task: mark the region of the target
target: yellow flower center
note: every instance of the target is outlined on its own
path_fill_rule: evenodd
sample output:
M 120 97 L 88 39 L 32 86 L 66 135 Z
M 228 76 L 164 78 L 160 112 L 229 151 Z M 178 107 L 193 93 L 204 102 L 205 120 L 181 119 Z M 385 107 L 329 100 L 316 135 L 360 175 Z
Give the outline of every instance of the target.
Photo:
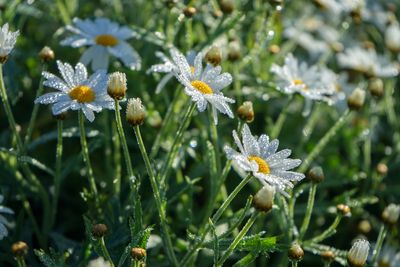
M 309 90 L 308 89 L 307 85 L 306 85 L 302 79 L 294 79 L 293 81 L 294 85 L 302 85 L 305 87 L 301 88 L 305 91 Z
M 258 164 L 259 169 L 258 170 L 258 171 L 264 174 L 268 174 L 270 173 L 270 169 L 268 164 L 261 158 L 257 156 L 251 156 L 247 158 L 249 159 L 247 160 L 254 161 Z
M 81 85 L 72 89 L 68 94 L 72 99 L 77 100 L 77 102 L 82 103 L 86 103 L 91 102 L 95 100 L 95 93 L 91 87 L 85 85 Z
M 114 46 L 118 44 L 118 39 L 112 35 L 108 34 L 104 34 L 96 36 L 95 40 L 96 44 L 106 46 Z
M 199 91 L 204 94 L 212 94 L 213 92 L 212 88 L 209 85 L 202 81 L 196 80 L 195 80 L 191 82 L 191 84 L 192 86 Z

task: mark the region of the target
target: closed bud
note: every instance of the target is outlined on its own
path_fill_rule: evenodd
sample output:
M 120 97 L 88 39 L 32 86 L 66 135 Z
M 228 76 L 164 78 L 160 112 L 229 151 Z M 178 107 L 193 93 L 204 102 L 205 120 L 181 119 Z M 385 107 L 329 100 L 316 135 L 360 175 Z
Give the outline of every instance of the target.
M 338 212 L 344 216 L 349 216 L 351 215 L 351 211 L 350 207 L 344 204 L 338 204 L 336 207 Z
M 96 238 L 101 238 L 105 236 L 108 230 L 107 226 L 104 224 L 100 224 L 102 223 L 93 225 L 92 230 L 92 235 Z
M 238 109 L 237 111 L 238 117 L 248 123 L 252 122 L 254 119 L 254 114 L 253 105 L 251 101 L 245 101 Z
M 228 48 L 228 60 L 232 61 L 236 61 L 240 59 L 241 57 L 241 49 L 240 45 L 238 41 L 233 41 L 229 43 Z
M 359 232 L 360 232 L 365 235 L 369 233 L 372 229 L 372 227 L 369 221 L 367 220 L 363 220 L 359 222 L 358 227 Z
M 128 102 L 126 112 L 126 118 L 127 122 L 133 126 L 137 126 L 142 124 L 144 121 L 146 115 L 145 113 L 145 109 L 141 102 L 140 98 L 132 98 L 128 100 Z
M 45 47 L 44 46 L 40 52 L 39 51 L 39 56 L 43 61 L 48 62 L 54 60 L 55 56 L 54 52 L 50 47 L 46 46 Z
M 12 244 L 11 249 L 11 251 L 15 257 L 23 257 L 27 255 L 28 251 L 28 246 L 25 242 L 21 241 L 19 241 L 17 242 Z
M 290 248 L 288 252 L 289 259 L 293 261 L 299 261 L 303 258 L 304 254 L 304 252 L 300 245 L 297 243 L 293 243 Z
M 224 14 L 231 14 L 234 10 L 235 7 L 234 4 L 233 0 L 220 0 L 219 4 L 221 9 Z
M 385 44 L 389 50 L 390 50 L 394 53 L 399 53 L 400 51 L 400 26 L 398 22 L 393 20 L 387 28 L 385 34 Z
M 256 209 L 260 211 L 267 212 L 272 209 L 273 203 L 274 203 L 275 189 L 274 187 L 267 184 L 266 184 L 257 192 L 253 199 L 253 203 Z
M 166 7 L 170 9 L 174 7 L 178 2 L 178 0 L 165 0 L 165 3 Z
M 336 256 L 335 253 L 329 250 L 324 250 L 326 251 L 321 252 L 320 256 L 321 256 L 324 262 L 330 263 L 334 260 Z
M 120 100 L 124 99 L 126 94 L 127 88 L 127 82 L 125 73 L 117 72 L 113 72 L 115 73 L 110 74 L 108 79 L 107 92 L 110 97 L 116 100 Z
M 347 101 L 348 107 L 353 110 L 359 110 L 363 107 L 365 100 L 365 91 L 359 88 L 356 88 L 348 98 Z
M 280 47 L 278 45 L 274 44 L 269 47 L 269 52 L 273 53 L 271 54 L 276 54 L 280 52 Z
M 310 180 L 314 183 L 319 183 L 323 181 L 324 181 L 325 178 L 323 170 L 320 166 L 316 166 L 316 167 L 311 168 L 309 172 L 308 171 L 308 176 Z
M 183 12 L 186 17 L 191 18 L 195 15 L 197 11 L 196 8 L 188 6 L 184 8 Z
M 395 225 L 397 222 L 399 218 L 400 212 L 400 205 L 390 204 L 384 210 L 382 214 L 382 218 L 385 223 L 389 225 Z
M 145 249 L 139 247 L 135 247 L 131 249 L 131 257 L 135 260 L 143 260 L 147 255 L 147 253 Z
M 382 97 L 384 93 L 384 86 L 383 81 L 379 78 L 373 78 L 369 81 L 368 88 L 369 92 L 374 96 L 378 97 Z
M 349 251 L 347 255 L 347 259 L 350 266 L 353 267 L 363 267 L 365 264 L 368 256 L 369 250 L 369 242 L 365 240 L 357 240 L 353 245 Z
M 388 166 L 384 163 L 379 163 L 376 168 L 377 172 L 381 175 L 386 175 L 388 172 Z
M 219 47 L 215 46 L 212 46 L 207 52 L 205 56 L 206 61 L 214 66 L 220 65 L 220 64 L 222 60 L 222 53 Z

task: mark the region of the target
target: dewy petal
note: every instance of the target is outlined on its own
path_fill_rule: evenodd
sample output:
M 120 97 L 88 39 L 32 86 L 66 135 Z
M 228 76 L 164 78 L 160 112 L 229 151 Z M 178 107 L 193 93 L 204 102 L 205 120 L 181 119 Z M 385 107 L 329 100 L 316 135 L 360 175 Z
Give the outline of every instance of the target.
M 63 80 L 56 76 L 48 72 L 43 72 L 42 74 L 45 79 L 46 79 L 43 83 L 44 86 L 50 87 L 64 92 L 68 92 L 70 89 L 70 87 L 66 85 L 66 84 Z
M 52 107 L 52 111 L 54 115 L 58 115 L 68 110 L 71 106 L 71 102 L 70 101 L 66 101 L 64 102 L 59 102 L 55 103 Z
M 253 136 L 251 133 L 249 128 L 247 124 L 244 124 L 242 132 L 242 137 L 244 148 L 246 152 L 247 155 L 252 156 L 256 156 L 260 155 L 260 150 L 257 141 Z
M 84 107 L 83 109 L 82 107 L 82 110 L 85 116 L 89 121 L 89 122 L 93 122 L 95 118 L 94 112 L 89 108 L 88 107 Z
M 75 67 L 75 82 L 77 85 L 82 83 L 83 82 L 87 79 L 87 70 L 85 66 L 81 63 L 79 62 Z
M 58 68 L 62 77 L 67 84 L 70 88 L 75 87 L 76 85 L 74 82 L 74 70 L 70 64 L 66 63 L 64 63 L 58 60 L 57 63 Z
M 67 95 L 64 93 L 59 92 L 55 92 L 53 93 L 48 93 L 41 96 L 37 98 L 34 102 L 36 104 L 49 104 L 53 103 L 58 102 L 61 97 Z

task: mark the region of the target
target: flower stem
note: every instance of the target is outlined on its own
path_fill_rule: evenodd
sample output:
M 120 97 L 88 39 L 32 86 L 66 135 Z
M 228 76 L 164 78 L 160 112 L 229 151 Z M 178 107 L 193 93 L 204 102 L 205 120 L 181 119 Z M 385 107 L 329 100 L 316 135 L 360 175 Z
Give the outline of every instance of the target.
M 115 116 L 117 124 L 117 128 L 119 135 L 120 141 L 122 145 L 127 172 L 130 180 L 134 175 L 131 160 L 125 135 L 122 125 L 121 117 L 119 107 L 119 101 L 115 99 Z M 121 181 L 119 178 L 119 180 L 115 182 L 115 191 L 118 195 L 119 194 L 121 186 Z
M 100 241 L 101 249 L 103 255 L 108 262 L 109 262 L 110 266 L 110 267 L 114 267 L 114 264 L 109 253 L 105 244 L 104 237 L 101 237 Z
M 19 267 L 26 267 L 26 264 L 24 258 L 19 256 L 20 257 L 16 257 L 17 265 Z
M 290 97 L 279 115 L 278 118 L 275 123 L 273 128 L 272 128 L 270 137 L 273 139 L 277 138 L 280 133 L 280 132 L 287 117 L 288 110 L 290 105 L 292 102 L 292 97 Z
M 179 128 L 177 132 L 173 143 L 169 153 L 161 171 L 161 184 L 164 184 L 169 171 L 172 165 L 174 159 L 175 159 L 182 141 L 184 131 L 186 130 L 189 125 L 189 123 L 196 106 L 196 102 L 192 102 L 189 106 L 183 118 Z
M 245 185 L 249 182 L 252 177 L 252 174 L 249 174 L 243 179 L 231 193 L 219 208 L 212 218 L 213 223 L 215 224 L 219 219 L 232 201 Z M 212 228 L 209 224 L 202 234 L 200 239 L 197 244 L 194 245 L 191 250 L 188 251 L 180 263 L 180 266 L 186 266 L 190 261 L 192 257 L 202 245 L 207 234 L 211 229 Z
M 314 243 L 318 243 L 324 240 L 329 237 L 333 234 L 335 233 L 336 229 L 340 222 L 342 218 L 342 215 L 338 214 L 333 222 L 324 232 L 317 236 L 313 238 L 309 241 L 304 242 L 306 243 L 310 243 L 310 242 Z
M 209 111 L 209 119 L 210 131 L 210 135 L 214 148 L 215 156 L 216 160 L 217 174 L 219 174 L 221 169 L 220 152 L 218 141 L 218 131 L 216 126 L 213 121 L 211 109 Z
M 379 256 L 382 246 L 382 245 L 387 233 L 387 229 L 383 224 L 380 229 L 378 237 L 376 243 L 375 248 L 373 252 L 372 263 L 375 263 Z
M 36 121 L 39 108 L 40 105 L 38 104 L 34 104 L 34 106 L 31 115 L 24 141 L 24 148 L 26 149 L 27 145 L 28 146 L 32 136 L 32 134 L 35 124 Z M 38 90 L 37 90 L 35 99 L 37 98 L 42 94 L 43 90 L 43 82 L 44 78 L 42 74 L 40 80 Z M 45 62 L 42 69 L 42 73 L 43 72 L 47 70 L 47 65 Z
M 349 117 L 349 115 L 352 113 L 347 109 L 337 121 L 328 131 L 325 135 L 318 143 L 308 155 L 304 161 L 303 162 L 298 171 L 301 173 L 305 172 L 309 167 L 313 161 L 325 147 L 328 143 L 335 135 L 339 129 L 343 126 Z
M 312 213 L 313 209 L 317 185 L 316 183 L 313 183 L 310 189 L 309 194 L 306 211 L 303 221 L 303 222 L 300 229 L 299 240 L 302 240 L 308 228 Z
M 84 124 L 84 115 L 82 111 L 79 111 L 79 122 L 80 134 L 80 138 L 82 149 L 82 154 L 85 165 L 86 164 L 88 175 L 90 187 L 94 198 L 96 203 L 98 202 L 98 192 L 91 164 L 89 156 L 88 143 L 87 145 L 86 134 Z
M 256 220 L 258 216 L 260 213 L 256 211 L 251 216 L 242 229 L 239 233 L 235 238 L 224 254 L 222 256 L 215 266 L 219 267 L 223 265 L 223 264 L 228 258 L 239 243 L 245 235 L 249 230 Z
M 179 266 L 177 259 L 174 252 L 172 243 L 171 238 L 169 234 L 167 222 L 166 218 L 165 201 L 162 200 L 158 185 L 145 147 L 143 141 L 140 130 L 139 126 L 133 126 L 134 130 L 137 140 L 141 154 L 145 163 L 147 172 L 149 176 L 150 182 L 152 187 L 157 209 L 159 214 L 161 227 L 165 239 L 163 239 L 167 255 L 171 263 L 175 266 Z
M 298 265 L 298 261 L 293 260 L 292 262 L 291 260 L 291 263 L 292 267 L 297 267 Z
M 2 102 L 12 133 L 15 138 L 17 145 L 17 149 L 20 156 L 24 151 L 24 147 L 21 139 L 19 135 L 13 114 L 11 110 L 11 107 L 8 100 L 6 89 L 4 83 L 3 75 L 2 64 L 0 64 L 0 94 Z M 50 208 L 51 210 L 48 194 L 44 187 L 31 170 L 26 162 L 22 162 L 20 165 L 24 174 L 36 188 L 33 190 L 38 190 L 40 196 L 42 201 L 43 207 L 43 219 L 44 223 L 43 225 L 43 229 L 46 229 L 45 223 L 49 221 L 51 214 Z
M 62 134 L 63 130 L 63 121 L 58 119 L 57 124 L 57 130 L 58 132 L 57 137 L 56 158 L 55 174 L 54 179 L 54 191 L 52 213 L 52 218 L 50 226 L 50 230 L 53 225 L 55 221 L 57 212 L 58 202 L 60 189 L 61 179 L 61 165 L 62 161 L 63 145 L 63 138 Z

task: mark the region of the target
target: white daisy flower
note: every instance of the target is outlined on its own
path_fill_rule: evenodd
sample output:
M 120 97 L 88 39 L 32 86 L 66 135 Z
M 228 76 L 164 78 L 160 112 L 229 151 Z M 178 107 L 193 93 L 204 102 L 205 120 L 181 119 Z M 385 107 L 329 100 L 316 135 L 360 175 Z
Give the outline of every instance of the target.
M 362 73 L 368 76 L 377 77 L 395 77 L 398 73 L 398 67 L 394 64 L 390 62 L 390 60 L 382 55 L 378 55 L 374 49 L 364 49 L 360 47 L 353 47 L 345 50 L 344 52 L 337 55 L 338 62 L 341 67 L 354 70 Z
M 141 68 L 141 59 L 137 52 L 128 44 L 126 40 L 136 36 L 137 34 L 128 27 L 122 26 L 105 18 L 98 18 L 93 21 L 88 19 L 84 20 L 73 18 L 74 26 L 68 25 L 67 29 L 77 35 L 75 35 L 66 39 L 61 42 L 62 45 L 75 47 L 90 46 L 83 54 L 80 61 L 86 65 L 91 64 L 93 70 L 103 69 L 107 69 L 109 64 L 109 53 L 117 58 L 118 58 L 128 67 L 133 70 Z
M 160 81 L 157 86 L 156 89 L 156 94 L 159 94 L 169 80 L 174 76 L 173 72 L 177 70 L 178 70 L 178 68 L 177 63 L 168 57 L 163 53 L 157 50 L 156 55 L 156 56 L 161 59 L 164 63 L 152 65 L 147 71 L 146 73 L 148 74 L 152 72 L 159 73 L 167 73 Z M 187 61 L 190 66 L 194 69 L 194 60 L 197 55 L 196 52 L 195 52 L 191 50 L 187 53 L 186 58 Z
M 8 235 L 8 231 L 6 227 L 9 223 L 7 219 L 2 215 L 1 214 L 14 214 L 14 212 L 9 208 L 2 205 L 1 204 L 3 201 L 4 197 L 1 195 L 0 194 L 0 240 L 1 240 Z
M 1 64 L 5 62 L 7 58 L 7 57 L 14 47 L 18 36 L 19 35 L 19 31 L 13 32 L 9 31 L 9 27 L 8 23 L 5 23 L 0 29 L 0 62 Z
M 176 63 L 177 69 L 172 70 L 174 75 L 185 87 L 186 94 L 190 96 L 194 102 L 196 102 L 198 111 L 203 112 L 207 107 L 209 102 L 213 111 L 212 112 L 215 125 L 218 123 L 217 110 L 224 114 L 226 114 L 231 118 L 233 118 L 233 113 L 227 103 L 235 103 L 235 100 L 224 96 L 220 91 L 220 90 L 232 83 L 232 76 L 228 73 L 221 73 L 221 66 L 214 67 L 208 64 L 203 70 L 202 62 L 203 56 L 201 52 L 196 55 L 194 62 L 194 66 L 191 66 L 185 56 L 175 49 L 171 49 L 170 51 L 172 59 Z
M 86 118 L 91 122 L 95 119 L 94 112 L 99 112 L 104 108 L 111 109 L 115 108 L 114 100 L 107 94 L 107 80 L 108 78 L 105 70 L 98 70 L 88 78 L 86 67 L 82 63 L 78 63 L 75 67 L 75 71 L 70 64 L 57 61 L 58 68 L 62 77 L 62 79 L 48 72 L 43 72 L 42 74 L 46 80 L 44 81 L 44 85 L 58 90 L 58 92 L 47 93 L 39 97 L 35 100 L 35 103 L 46 104 L 53 104 L 52 111 L 54 115 L 58 115 L 70 109 L 73 110 L 82 110 Z
M 272 65 L 271 70 L 277 77 L 277 82 L 278 90 L 286 94 L 291 94 L 298 93 L 308 99 L 314 100 L 325 101 L 329 103 L 333 100 L 329 97 L 336 93 L 334 87 L 330 84 L 323 81 L 327 79 L 321 79 L 321 74 L 324 72 L 316 66 L 308 66 L 306 62 L 299 63 L 297 59 L 290 53 L 285 59 L 285 63 L 282 67 L 275 64 Z
M 257 139 L 251 133 L 247 124 L 245 124 L 242 131 L 242 142 L 240 142 L 237 132 L 233 130 L 233 137 L 240 152 L 235 151 L 231 147 L 227 146 L 223 147 L 228 158 L 232 160 L 243 170 L 251 172 L 255 177 L 259 179 L 262 184 L 268 184 L 277 188 L 277 190 L 286 195 L 285 189 L 294 187 L 291 181 L 300 181 L 306 176 L 301 173 L 290 171 L 288 171 L 300 165 L 302 160 L 298 159 L 289 159 L 291 152 L 288 148 L 277 152 L 279 142 L 277 139 L 270 141 L 268 136 L 264 134 Z

